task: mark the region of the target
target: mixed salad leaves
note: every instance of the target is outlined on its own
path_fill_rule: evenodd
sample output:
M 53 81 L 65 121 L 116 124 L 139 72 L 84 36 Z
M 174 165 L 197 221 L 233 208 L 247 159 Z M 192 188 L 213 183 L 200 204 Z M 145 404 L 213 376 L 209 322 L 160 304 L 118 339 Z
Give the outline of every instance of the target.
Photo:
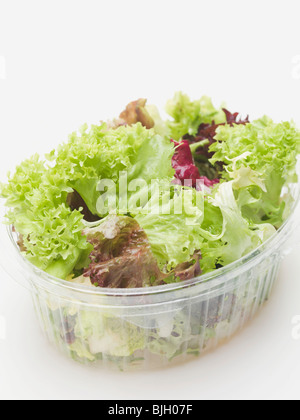
M 208 97 L 193 101 L 180 91 L 167 104 L 166 109 L 171 118 L 164 122 L 155 106 L 148 105 L 144 98 L 130 103 L 117 119 L 89 127 L 85 125 L 71 135 L 68 142 L 61 145 L 42 159 L 37 155 L 23 162 L 0 188 L 0 196 L 6 200 L 8 223 L 12 225 L 19 236 L 20 251 L 37 267 L 58 278 L 97 287 L 122 288 L 148 287 L 186 280 L 217 269 L 238 259 L 252 251 L 274 234 L 284 221 L 287 202 L 282 190 L 289 184 L 297 182 L 296 165 L 300 149 L 300 131 L 290 122 L 275 123 L 268 116 L 251 122 L 248 117 L 244 119 L 224 108 L 216 109 Z

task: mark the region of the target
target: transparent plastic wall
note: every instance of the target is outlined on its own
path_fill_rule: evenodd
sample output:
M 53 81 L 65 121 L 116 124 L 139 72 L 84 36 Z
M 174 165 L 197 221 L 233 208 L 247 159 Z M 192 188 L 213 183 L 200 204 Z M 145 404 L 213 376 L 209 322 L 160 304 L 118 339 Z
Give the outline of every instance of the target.
M 103 298 L 102 306 L 92 303 L 85 303 L 60 296 L 39 287 L 32 293 L 37 315 L 41 326 L 49 341 L 70 357 L 85 364 L 114 366 L 119 369 L 124 370 L 139 367 L 146 369 L 165 366 L 198 356 L 211 349 L 228 339 L 240 329 L 254 316 L 261 306 L 269 297 L 274 283 L 277 277 L 280 260 L 278 253 L 274 252 L 265 260 L 245 271 L 227 275 L 225 281 L 217 286 L 207 284 L 204 291 L 201 285 L 188 287 L 183 290 L 169 291 L 162 302 L 159 295 L 148 296 L 143 304 L 143 295 L 134 297 L 135 304 L 126 302 L 127 298 L 121 298 L 124 305 L 113 306 L 108 297 L 106 306 Z
M 114 367 L 121 370 L 159 368 L 186 361 L 203 354 L 231 337 L 249 321 L 269 298 L 278 275 L 279 267 L 282 259 L 299 239 L 299 234 L 296 230 L 299 220 L 299 186 L 294 187 L 295 202 L 286 221 L 273 237 L 253 252 L 232 264 L 205 275 L 180 283 L 141 289 L 106 289 L 76 284 L 51 277 L 30 264 L 21 254 L 16 243 L 17 238 L 10 227 L 0 227 L 1 264 L 12 278 L 30 290 L 39 322 L 48 340 L 65 354 L 75 360 L 88 365 Z

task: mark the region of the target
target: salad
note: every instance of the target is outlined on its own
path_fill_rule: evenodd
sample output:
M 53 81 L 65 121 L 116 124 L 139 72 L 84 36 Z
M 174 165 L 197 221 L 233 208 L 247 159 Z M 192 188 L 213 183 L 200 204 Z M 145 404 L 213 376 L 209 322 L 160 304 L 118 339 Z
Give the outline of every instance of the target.
M 69 139 L 43 158 L 36 154 L 18 166 L 13 174 L 9 174 L 7 183 L 0 186 L 0 196 L 6 200 L 6 217 L 16 234 L 20 251 L 30 263 L 55 278 L 92 288 L 115 289 L 148 288 L 192 279 L 217 270 L 246 256 L 274 235 L 289 215 L 293 202 L 289 187 L 298 182 L 296 170 L 297 158 L 300 152 L 300 132 L 292 122 L 276 123 L 266 116 L 253 121 L 223 108 L 217 109 L 207 96 L 194 101 L 179 91 L 165 106 L 169 119 L 163 121 L 157 108 L 143 99 L 131 102 L 117 118 L 91 126 L 85 125 L 70 135 Z M 125 321 L 109 311 L 82 310 L 74 305 L 61 306 L 47 299 L 47 322 L 51 321 L 57 339 L 76 359 L 92 361 L 105 357 L 120 362 L 124 358 L 134 361 L 143 350 L 172 359 L 188 349 L 191 354 L 199 351 L 199 336 L 205 342 L 213 338 L 219 326 L 228 323 L 233 305 L 243 308 L 246 294 L 250 300 L 259 285 L 251 283 L 245 293 L 225 293 L 221 302 L 218 295 L 208 303 L 194 304 L 189 309 L 154 318 L 145 330 L 135 322 Z
M 144 99 L 130 103 L 117 119 L 89 128 L 85 125 L 43 160 L 37 154 L 21 164 L 5 185 L 1 185 L 1 197 L 6 199 L 8 223 L 18 232 L 20 249 L 30 262 L 53 276 L 75 282 L 83 282 L 98 287 L 119 288 L 146 287 L 185 280 L 216 269 L 237 260 L 257 247 L 277 231 L 284 220 L 288 202 L 282 194 L 283 186 L 297 181 L 295 167 L 300 148 L 300 133 L 292 123 L 286 122 L 275 124 L 268 116 L 252 122 L 224 109 L 216 109 L 208 97 L 192 102 L 187 95 L 178 92 L 166 107 L 171 119 L 163 122 L 156 107 L 147 105 Z

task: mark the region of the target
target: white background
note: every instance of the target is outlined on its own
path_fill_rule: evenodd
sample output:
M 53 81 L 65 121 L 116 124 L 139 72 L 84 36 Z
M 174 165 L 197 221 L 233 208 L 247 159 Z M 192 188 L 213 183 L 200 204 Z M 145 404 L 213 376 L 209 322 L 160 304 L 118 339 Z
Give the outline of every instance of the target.
M 6 172 L 20 161 L 36 152 L 48 152 L 83 123 L 116 116 L 126 103 L 139 97 L 146 97 L 161 108 L 176 90 L 182 90 L 197 98 L 204 94 L 212 96 L 216 104 L 226 101 L 229 109 L 256 117 L 266 113 L 276 120 L 294 119 L 300 126 L 300 4 L 298 0 L 222 1 L 177 0 L 77 1 L 0 0 L 0 179 L 5 180 Z M 1 270 L 0 285 L 0 399 L 242 399 L 300 399 L 300 327 L 292 324 L 300 314 L 299 247 L 283 263 L 279 282 L 270 301 L 248 327 L 230 342 L 204 357 L 168 370 L 127 374 L 88 369 L 64 358 L 45 342 L 36 322 L 29 294 L 13 282 Z

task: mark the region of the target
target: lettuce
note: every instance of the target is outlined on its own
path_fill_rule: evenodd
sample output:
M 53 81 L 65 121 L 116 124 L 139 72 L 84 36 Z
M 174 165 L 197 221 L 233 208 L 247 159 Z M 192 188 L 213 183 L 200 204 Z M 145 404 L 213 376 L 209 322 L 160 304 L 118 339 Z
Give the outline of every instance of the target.
M 92 214 L 97 214 L 97 203 L 101 194 L 97 187 L 100 180 L 106 178 L 118 184 L 120 171 L 128 170 L 128 184 L 132 179 L 140 178 L 150 185 L 153 178 L 160 178 L 170 182 L 174 173 L 171 163 L 174 147 L 168 140 L 137 124 L 132 127 L 120 127 L 115 130 L 108 130 L 106 124 L 92 126 L 89 131 L 85 125 L 79 133 L 73 133 L 67 143 L 58 147 L 57 151 L 53 151 L 47 156 L 48 162 L 41 160 L 37 154 L 19 165 L 13 175 L 9 175 L 8 184 L 1 185 L 0 196 L 6 199 L 8 223 L 12 224 L 23 239 L 27 258 L 39 268 L 57 277 L 65 279 L 77 265 L 82 265 L 92 248 L 81 232 L 84 228 L 82 208 L 75 209 L 66 204 L 73 202 L 68 198 L 75 190 L 85 202 Z
M 230 125 L 221 126 L 217 129 L 216 142 L 210 146 L 210 151 L 214 153 L 210 163 L 224 162 L 226 170 L 223 175 L 224 179 L 228 181 L 232 179 L 235 181 L 236 198 L 242 206 L 243 215 L 255 223 L 261 223 L 268 222 L 278 227 L 283 221 L 285 204 L 281 197 L 283 186 L 288 183 L 297 182 L 297 177 L 295 169 L 300 148 L 300 131 L 296 129 L 293 123 L 285 122 L 276 124 L 266 116 L 250 124 L 229 126 Z
M 271 224 L 265 223 L 258 226 L 250 223 L 243 217 L 240 209 L 234 195 L 233 186 L 233 182 L 227 182 L 221 184 L 217 189 L 214 198 L 211 199 L 213 205 L 219 208 L 223 216 L 222 229 L 222 233 L 218 236 L 216 234 L 216 239 L 221 239 L 222 243 L 215 251 L 215 256 L 220 264 L 226 265 L 235 261 L 246 255 L 264 242 L 276 232 L 275 228 Z M 213 239 L 214 235 L 210 238 Z
M 81 259 L 83 254 L 91 252 L 92 247 L 87 242 L 82 233 L 83 226 L 81 213 L 77 211 L 71 211 L 66 205 L 62 204 L 59 206 L 45 209 L 37 212 L 35 208 L 27 209 L 27 213 L 21 214 L 17 217 L 13 212 L 8 213 L 9 221 L 14 224 L 16 230 L 22 234 L 27 259 L 39 268 L 56 277 L 65 279 Z
M 86 228 L 83 232 L 87 239 L 93 246 L 93 250 L 90 255 L 90 262 L 84 271 L 83 277 L 71 279 L 72 282 L 81 283 L 84 279 L 88 280 L 88 284 L 92 284 L 97 287 L 122 288 L 133 288 L 153 286 L 178 281 L 190 279 L 200 274 L 199 253 L 195 253 L 190 260 L 176 266 L 174 271 L 168 272 L 162 272 L 159 268 L 156 259 L 152 253 L 148 238 L 146 234 L 134 218 L 123 216 L 109 215 L 103 219 L 94 227 Z
M 9 175 L 8 183 L 0 186 L 0 196 L 6 199 L 8 223 L 12 224 L 20 235 L 21 250 L 33 264 L 51 274 L 64 279 L 71 273 L 81 274 L 81 270 L 93 262 L 90 258 L 93 247 L 83 232 L 87 222 L 84 217 L 93 222 L 111 213 L 133 217 L 147 236 L 143 242 L 148 257 L 152 253 L 156 261 L 149 257 L 150 265 L 165 275 L 173 272 L 174 276 L 164 280 L 176 281 L 176 272 L 186 276 L 198 272 L 199 256 L 201 251 L 201 268 L 204 273 L 235 261 L 254 249 L 274 233 L 276 227 L 280 226 L 287 212 L 286 200 L 282 193 L 284 185 L 297 181 L 295 168 L 297 157 L 300 151 L 300 133 L 292 123 L 284 122 L 278 125 L 266 116 L 250 124 L 248 119 L 238 121 L 238 115 L 214 108 L 209 98 L 204 97 L 197 101 L 191 101 L 188 96 L 179 92 L 167 105 L 167 110 L 174 120 L 164 123 L 155 108 L 147 106 L 144 99 L 131 104 L 126 115 L 135 124 L 112 129 L 106 124 L 86 126 L 71 135 L 68 142 L 61 145 L 42 160 L 36 155 L 20 164 L 13 175 Z M 222 174 L 222 180 L 213 190 L 197 191 L 192 188 L 170 185 L 175 173 L 171 163 L 176 157 L 174 145 L 170 138 L 177 140 L 187 135 L 186 144 L 197 139 L 208 140 L 207 149 L 199 152 L 199 143 L 194 144 L 195 156 L 205 153 L 205 169 L 218 169 Z M 105 180 L 113 182 L 114 186 L 105 185 Z M 152 128 L 148 129 L 142 126 L 142 122 Z M 122 185 L 124 190 L 129 195 L 122 195 Z M 137 179 L 143 182 L 132 183 Z M 101 180 L 105 186 L 101 189 Z M 148 239 L 152 252 L 148 248 Z
M 14 175 L 9 177 L 8 185 L 1 185 L 1 197 L 6 198 L 6 204 L 9 208 L 6 216 L 9 224 L 13 225 L 18 233 L 22 235 L 22 248 L 25 252 L 28 259 L 39 268 L 57 277 L 64 278 L 72 271 L 81 257 L 82 253 L 90 252 L 91 248 L 82 234 L 83 225 L 81 212 L 76 211 L 72 212 L 64 202 L 68 193 L 73 190 L 59 180 L 36 155 L 18 166 Z
M 79 359 L 85 359 L 91 362 L 94 362 L 96 359 L 95 355 L 91 354 L 91 353 L 87 348 L 87 346 L 83 344 L 83 342 L 79 339 L 73 343 L 69 345 L 69 350 L 75 354 Z
M 6 184 L 0 184 L 1 192 L 1 196 L 6 199 L 6 206 L 10 208 L 14 208 L 14 211 L 20 212 L 28 206 L 29 206 L 34 192 L 39 189 L 43 177 L 47 170 L 44 161 L 41 161 L 39 156 L 37 154 L 26 160 L 22 164 L 16 167 L 14 175 L 8 174 L 9 182 Z
M 55 161 L 55 170 L 61 174 L 63 179 L 69 180 L 68 184 L 83 198 L 91 213 L 104 217 L 109 211 L 103 212 L 104 205 L 97 208 L 98 201 L 104 191 L 98 191 L 99 180 L 109 180 L 114 182 L 117 187 L 116 191 L 107 190 L 105 199 L 110 203 L 115 203 L 115 191 L 119 196 L 119 182 L 120 172 L 127 172 L 127 185 L 134 179 L 141 179 L 150 185 L 152 179 L 166 179 L 170 181 L 173 177 L 174 173 L 171 162 L 174 151 L 173 145 L 166 139 L 157 134 L 152 130 L 148 130 L 139 123 L 131 127 L 123 126 L 113 130 L 107 130 L 106 124 L 99 126 L 92 126 L 90 130 L 85 125 L 79 134 L 73 133 L 70 138 L 69 142 L 59 147 L 57 151 L 51 152 L 50 159 Z M 126 213 L 127 209 L 125 204 L 124 212 Z M 118 201 L 115 206 L 118 207 Z
M 154 127 L 153 128 L 156 134 L 158 134 L 162 136 L 170 138 L 171 137 L 169 129 L 167 123 L 162 118 L 157 107 L 154 105 L 149 104 L 151 105 L 146 105 L 145 109 L 152 119 L 154 123 Z
M 78 316 L 74 331 L 76 337 L 80 340 L 85 342 L 88 350 L 92 355 L 103 354 L 115 357 L 124 357 L 132 355 L 137 350 L 143 350 L 145 347 L 145 336 L 144 332 L 141 328 L 108 313 L 104 313 L 93 311 L 81 311 Z
M 150 331 L 149 336 L 147 347 L 152 353 L 165 356 L 169 359 L 171 359 L 182 352 L 180 350 L 183 344 L 191 338 L 191 330 L 189 322 L 187 322 L 187 316 L 182 312 L 180 312 L 170 319 L 167 326 L 165 324 L 163 328 L 158 328 Z M 167 329 L 167 334 L 163 331 Z
M 221 110 L 217 110 L 213 105 L 210 98 L 204 96 L 199 100 L 191 101 L 189 97 L 181 92 L 177 92 L 173 98 L 167 102 L 166 109 L 167 112 L 174 120 L 167 123 L 171 137 L 175 140 L 180 140 L 185 135 L 194 135 L 197 133 L 199 126 L 203 123 L 210 123 L 214 120 L 216 124 L 225 122 L 226 118 L 224 112 Z
M 146 105 L 147 100 L 142 98 L 137 100 L 129 103 L 126 107 L 124 111 L 119 116 L 120 120 L 129 125 L 133 125 L 139 122 L 148 129 L 154 128 L 154 121 L 147 110 Z
M 149 208 L 145 211 L 135 215 L 136 220 L 145 231 L 148 237 L 152 251 L 160 266 L 170 269 L 179 264 L 189 260 L 194 253 L 200 250 L 202 257 L 200 263 L 202 272 L 206 273 L 215 269 L 220 265 L 226 265 L 235 261 L 252 251 L 275 233 L 275 228 L 269 223 L 257 225 L 248 221 L 243 215 L 234 195 L 233 181 L 217 185 L 212 196 L 204 196 L 203 192 L 181 187 L 175 187 L 173 195 L 169 201 L 166 198 L 166 192 L 152 198 L 148 204 Z M 167 212 L 163 204 L 164 200 L 170 207 Z M 183 209 L 179 215 L 178 208 Z
M 144 231 L 140 227 L 135 219 L 125 216 L 108 215 L 97 227 L 92 228 L 88 228 L 84 230 L 87 240 L 93 245 L 94 249 L 90 256 L 91 262 L 84 272 L 84 276 L 90 278 L 91 283 L 98 287 L 123 288 L 145 287 L 153 284 L 161 284 L 165 276 L 160 271 L 151 250 L 148 239 Z
M 176 187 L 169 191 L 162 189 L 159 194 L 153 195 L 145 207 L 138 213 L 134 215 L 136 220 L 146 233 L 150 243 L 152 251 L 161 268 L 167 266 L 168 271 L 180 264 L 189 261 L 195 252 L 200 250 L 203 239 L 201 235 L 200 225 L 203 218 L 203 212 L 202 208 L 204 199 L 203 193 L 191 188 Z

